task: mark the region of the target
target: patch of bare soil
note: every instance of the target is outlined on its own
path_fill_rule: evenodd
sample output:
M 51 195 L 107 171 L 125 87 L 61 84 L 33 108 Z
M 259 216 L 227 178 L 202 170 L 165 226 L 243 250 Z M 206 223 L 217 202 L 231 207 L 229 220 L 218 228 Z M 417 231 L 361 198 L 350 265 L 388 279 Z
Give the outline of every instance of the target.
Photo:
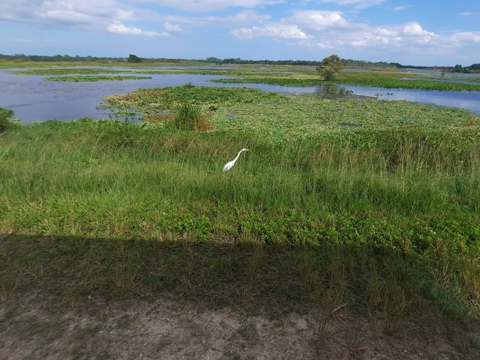
M 195 305 L 185 305 L 162 299 L 150 302 L 144 300 L 107 302 L 96 299 L 87 299 L 85 303 L 60 307 L 51 296 L 31 293 L 6 298 L 0 302 L 0 359 L 227 359 L 433 359 L 437 360 L 470 359 L 480 359 L 478 339 L 465 333 L 461 334 L 443 325 L 424 327 L 417 323 L 395 322 L 370 323 L 363 319 L 345 314 L 342 309 L 330 314 L 314 311 L 307 314 L 291 314 L 275 319 L 262 316 L 250 316 L 227 309 L 219 310 L 207 310 Z

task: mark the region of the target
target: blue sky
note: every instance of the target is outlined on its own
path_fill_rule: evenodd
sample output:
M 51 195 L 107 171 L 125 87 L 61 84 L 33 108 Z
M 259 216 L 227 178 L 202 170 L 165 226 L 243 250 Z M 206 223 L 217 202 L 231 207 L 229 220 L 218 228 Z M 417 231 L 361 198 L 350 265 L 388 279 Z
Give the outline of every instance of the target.
M 0 54 L 55 55 L 114 57 L 127 57 L 130 53 L 140 57 L 159 58 L 203 59 L 210 57 L 256 60 L 320 60 L 332 54 L 338 54 L 341 58 L 371 61 L 397 62 L 405 65 L 448 66 L 460 65 L 465 66 L 480 62 L 480 1 L 428 0 L 305 0 L 293 1 L 271 0 L 0 0 Z

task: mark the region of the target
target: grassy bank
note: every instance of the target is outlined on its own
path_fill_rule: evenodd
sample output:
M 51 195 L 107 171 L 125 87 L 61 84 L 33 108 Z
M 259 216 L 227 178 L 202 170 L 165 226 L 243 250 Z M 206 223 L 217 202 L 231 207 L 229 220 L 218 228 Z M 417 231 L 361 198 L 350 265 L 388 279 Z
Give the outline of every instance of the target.
M 342 307 L 372 317 L 403 318 L 411 316 L 478 320 L 480 309 L 480 151 L 480 117 L 463 110 L 409 103 L 351 99 L 332 101 L 309 96 L 289 96 L 250 90 L 185 87 L 145 90 L 109 99 L 113 105 L 151 114 L 175 109 L 182 103 L 197 104 L 215 130 L 204 132 L 176 130 L 164 124 L 141 124 L 83 119 L 68 123 L 53 121 L 10 129 L 0 134 L 0 268 L 2 297 L 38 283 L 67 298 L 78 299 L 88 294 L 111 298 L 165 294 L 180 299 L 197 301 L 212 307 L 231 306 L 244 309 L 283 312 L 316 306 L 332 310 Z M 222 167 L 243 147 L 250 147 L 230 172 L 222 173 Z

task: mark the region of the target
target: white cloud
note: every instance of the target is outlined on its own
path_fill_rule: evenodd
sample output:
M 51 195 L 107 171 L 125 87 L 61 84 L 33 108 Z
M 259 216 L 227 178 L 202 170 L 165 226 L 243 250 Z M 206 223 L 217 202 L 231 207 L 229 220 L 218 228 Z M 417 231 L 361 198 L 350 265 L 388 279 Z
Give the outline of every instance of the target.
M 379 46 L 387 45 L 392 48 L 400 49 L 401 48 L 417 49 L 420 44 L 433 46 L 438 43 L 439 35 L 425 30 L 417 23 L 408 23 L 403 25 L 383 26 L 384 27 L 371 28 L 367 26 L 363 26 L 361 31 L 356 38 L 353 45 L 372 49 Z
M 473 12 L 464 12 L 460 13 L 460 16 L 464 16 L 466 17 L 473 16 L 477 15 Z
M 209 26 L 218 25 L 230 27 L 235 26 L 242 26 L 250 24 L 255 24 L 262 23 L 267 20 L 270 19 L 270 15 L 260 15 L 256 12 L 252 10 L 245 10 L 232 15 L 226 16 L 209 16 L 190 18 L 192 17 L 176 17 L 171 19 L 181 22 L 188 23 L 192 26 Z
M 126 26 L 124 22 L 161 20 L 158 14 L 139 8 L 135 8 L 125 4 L 120 0 L 84 0 L 80 1 L 66 0 L 43 0 L 21 1 L 2 0 L 2 6 L 5 5 L 5 10 L 0 13 L 0 20 L 5 19 L 10 21 L 27 23 L 41 27 L 51 29 L 75 29 L 94 32 L 106 32 L 125 35 L 137 35 L 150 37 L 155 36 L 165 36 L 168 34 L 151 31 L 147 31 L 137 27 Z
M 351 27 L 342 17 L 340 12 L 324 11 L 317 11 L 313 10 L 301 11 L 292 11 L 292 16 L 281 20 L 277 22 L 271 22 L 262 26 L 254 26 L 250 28 L 243 27 L 232 31 L 232 34 L 239 39 L 250 39 L 258 37 L 265 37 L 275 39 L 301 39 L 314 38 L 316 34 L 321 34 L 325 35 L 329 32 L 333 32 L 337 30 Z
M 148 31 L 137 25 L 150 21 L 155 28 L 162 22 L 166 31 L 173 35 L 184 31 L 184 27 L 196 28 L 200 27 L 221 26 L 231 27 L 262 23 L 270 18 L 270 15 L 261 15 L 253 10 L 246 10 L 227 16 L 204 16 L 186 17 L 163 15 L 158 12 L 128 5 L 125 0 L 84 0 L 80 1 L 68 0 L 2 0 L 2 8 L 0 19 L 18 22 L 24 22 L 46 28 L 53 29 L 76 29 L 95 32 L 106 32 L 125 35 L 151 36 L 166 36 L 164 32 Z M 234 6 L 249 7 L 280 3 L 284 0 L 234 0 L 229 2 L 221 0 L 166 0 L 164 1 L 152 1 L 161 4 L 169 5 L 176 8 L 187 8 L 191 10 L 207 10 Z M 136 0 L 136 2 L 145 2 L 150 0 Z M 131 22 L 135 22 L 135 26 L 130 26 Z
M 151 37 L 156 36 L 169 36 L 169 34 L 167 33 L 161 33 L 149 31 L 145 31 L 139 28 L 135 27 L 130 27 L 126 26 L 119 21 L 115 20 L 107 26 L 107 31 L 111 33 L 122 35 L 133 35 L 137 36 L 139 35 Z
M 48 21 L 72 23 L 87 23 L 92 19 L 90 15 L 68 9 L 52 9 L 39 14 L 38 14 L 40 19 L 43 19 Z
M 282 21 L 291 24 L 297 24 L 301 27 L 311 31 L 322 31 L 326 29 L 338 29 L 347 28 L 351 27 L 343 17 L 341 12 L 333 11 L 302 10 L 296 10 L 298 11 L 293 11 L 292 16 Z
M 255 23 L 262 22 L 271 18 L 271 16 L 269 15 L 259 15 L 256 11 L 250 10 L 247 10 L 239 12 L 232 16 L 228 16 L 221 19 L 225 19 L 227 24 L 233 25 L 242 24 L 244 25 L 250 23 Z
M 387 38 L 390 38 L 398 36 L 398 31 L 392 29 L 384 28 L 376 28 L 371 31 L 371 35 L 372 34 L 376 36 Z
M 476 32 L 459 32 L 449 36 L 445 39 L 453 45 L 457 46 L 469 43 L 480 43 L 480 31 Z
M 247 28 L 243 28 L 232 31 L 233 35 L 240 39 L 251 39 L 257 37 L 267 37 L 273 39 L 304 39 L 308 36 L 296 26 L 292 25 L 276 24 L 272 24 L 263 27 L 259 27 L 255 26 L 249 29 Z
M 109 17 L 117 13 L 117 9 L 121 9 L 116 1 L 112 0 L 98 0 L 70 1 L 48 0 L 43 2 L 36 8 L 34 8 L 34 14 L 42 19 L 51 21 L 74 22 L 88 22 L 92 21 L 96 18 L 103 17 Z
M 170 22 L 165 22 L 164 26 L 166 30 L 170 33 L 178 33 L 183 31 L 183 29 L 179 26 L 174 24 L 168 23 Z
M 428 46 L 433 52 L 436 46 L 440 48 L 442 46 L 439 35 L 426 30 L 417 22 L 403 24 L 378 26 L 374 27 L 367 24 L 348 22 L 343 16 L 341 12 L 331 11 L 316 11 L 312 10 L 302 11 L 298 10 L 292 12 L 290 16 L 263 26 L 244 27 L 231 32 L 236 38 L 243 40 L 248 40 L 259 37 L 264 37 L 274 39 L 290 39 L 296 42 L 296 46 L 313 49 L 333 49 L 338 52 L 347 51 L 353 48 L 369 51 L 377 51 L 382 48 L 389 49 L 407 49 L 418 52 L 423 47 Z M 470 33 L 470 42 L 477 38 Z M 468 36 L 464 35 L 464 42 Z
M 429 43 L 433 41 L 437 36 L 437 35 L 432 32 L 427 31 L 422 28 L 421 25 L 415 22 L 414 22 L 403 25 L 402 34 L 406 36 L 414 42 L 419 43 Z
M 403 28 L 403 32 L 405 35 L 412 36 L 433 36 L 434 34 L 430 32 L 423 30 L 423 29 L 420 24 L 414 22 L 406 24 Z

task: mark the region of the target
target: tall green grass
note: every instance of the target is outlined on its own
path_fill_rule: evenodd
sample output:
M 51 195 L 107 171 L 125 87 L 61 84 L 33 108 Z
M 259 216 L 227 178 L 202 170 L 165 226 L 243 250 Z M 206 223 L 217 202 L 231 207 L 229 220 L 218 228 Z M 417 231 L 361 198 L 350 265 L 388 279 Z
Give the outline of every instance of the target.
M 49 262 L 64 264 L 66 253 L 74 261 L 65 270 L 68 279 L 79 279 L 73 273 L 87 275 L 92 281 L 78 282 L 73 292 L 97 291 L 111 296 L 166 291 L 220 304 L 258 304 L 277 298 L 280 305 L 318 302 L 333 309 L 345 305 L 368 313 L 382 312 L 397 317 L 423 311 L 478 317 L 480 302 L 480 207 L 480 168 L 478 146 L 478 116 L 454 111 L 451 123 L 445 117 L 445 109 L 420 107 L 418 127 L 399 121 L 408 118 L 412 105 L 403 103 L 406 113 L 389 113 L 391 120 L 378 127 L 369 126 L 387 113 L 383 103 L 374 104 L 349 101 L 336 104 L 321 101 L 311 110 L 312 98 L 279 98 L 279 102 L 254 106 L 234 100 L 225 107 L 219 103 L 212 121 L 217 130 L 200 132 L 172 129 L 167 126 L 81 119 L 70 123 L 53 121 L 8 130 L 0 135 L 0 233 L 12 234 L 3 244 L 2 275 L 11 274 L 3 294 L 15 289 L 17 269 L 26 267 L 39 276 L 38 263 L 50 270 Z M 331 106 L 341 106 L 353 120 L 366 126 L 345 129 L 329 117 Z M 244 146 L 251 148 L 228 173 L 222 173 L 222 166 Z M 274 112 L 282 118 L 283 103 L 288 104 L 290 123 L 267 117 Z M 324 131 L 298 132 L 295 126 L 316 126 Z M 33 245 L 38 236 L 46 237 L 43 250 Z M 224 117 L 228 109 L 235 109 L 236 119 Z M 233 282 L 239 286 L 233 295 L 227 291 Z M 425 125 L 437 116 L 440 121 L 434 126 Z M 18 241 L 31 244 L 25 249 Z
M 98 229 L 97 222 L 85 215 L 89 213 L 105 218 L 115 209 L 128 211 L 133 207 L 152 207 L 153 225 L 160 232 L 163 225 L 156 220 L 166 217 L 171 229 L 182 218 L 208 218 L 212 226 L 207 230 L 209 238 L 217 236 L 217 225 L 237 226 L 242 214 L 252 214 L 264 223 L 271 221 L 272 234 L 260 237 L 282 237 L 281 226 L 275 225 L 284 214 L 293 213 L 305 219 L 307 225 L 316 229 L 301 235 L 311 243 L 320 242 L 316 232 L 329 222 L 336 222 L 340 216 L 366 216 L 381 224 L 403 222 L 406 218 L 459 216 L 464 219 L 476 219 L 479 214 L 480 192 L 478 146 L 476 142 L 456 142 L 452 135 L 447 143 L 444 137 L 424 139 L 414 132 L 395 131 L 387 140 L 385 132 L 359 132 L 347 138 L 309 140 L 280 145 L 218 133 L 180 133 L 165 129 L 114 122 L 97 122 L 87 120 L 70 123 L 53 122 L 21 129 L 3 134 L 1 183 L 4 224 L 9 224 L 19 231 L 69 234 L 68 229 L 77 226 Z M 240 160 L 232 172 L 224 174 L 218 170 L 246 143 L 254 151 Z M 41 221 L 20 221 L 18 217 L 26 211 L 31 216 L 58 211 L 57 215 L 47 216 Z M 137 236 L 136 228 L 127 227 L 121 236 Z M 114 227 L 125 217 L 119 211 L 110 225 Z M 107 238 L 115 234 L 105 230 L 99 234 Z M 57 224 L 59 218 L 64 219 L 65 229 Z M 138 222 L 137 214 L 133 213 L 130 221 Z M 249 231 L 258 234 L 253 222 Z M 76 203 L 67 211 L 69 201 Z M 325 218 L 316 218 L 321 213 Z

